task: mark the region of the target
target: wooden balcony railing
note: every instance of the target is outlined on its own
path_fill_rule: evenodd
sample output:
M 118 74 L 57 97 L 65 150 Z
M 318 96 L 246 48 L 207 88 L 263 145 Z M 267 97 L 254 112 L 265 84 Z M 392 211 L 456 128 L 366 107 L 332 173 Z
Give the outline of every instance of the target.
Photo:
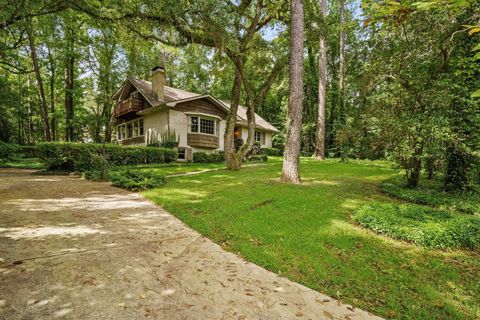
M 127 99 L 117 103 L 112 116 L 117 117 L 124 115 L 131 112 L 137 112 L 144 109 L 144 103 L 142 99 L 138 98 L 132 98 L 132 97 Z

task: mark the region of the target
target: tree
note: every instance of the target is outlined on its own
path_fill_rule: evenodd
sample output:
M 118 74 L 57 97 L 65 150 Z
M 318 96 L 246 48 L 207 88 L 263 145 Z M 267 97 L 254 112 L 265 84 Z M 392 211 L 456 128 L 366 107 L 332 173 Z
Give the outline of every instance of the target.
M 47 104 L 45 96 L 44 84 L 42 79 L 41 72 L 37 57 L 37 52 L 34 37 L 32 23 L 27 28 L 28 39 L 29 43 L 31 57 L 36 79 L 38 91 L 39 102 L 40 112 L 43 124 L 45 139 L 47 141 L 51 141 L 51 135 Z
M 326 92 L 327 80 L 326 76 L 327 60 L 326 46 L 325 31 L 325 27 L 323 32 L 321 32 L 319 42 L 318 67 L 319 78 L 318 87 L 318 116 L 317 123 L 316 146 L 316 150 L 315 155 L 317 160 L 325 160 L 325 120 L 326 98 Z M 321 8 L 322 24 L 325 25 L 325 21 L 327 14 L 327 0 L 321 0 Z
M 299 171 L 299 160 L 301 144 L 302 108 L 303 100 L 303 62 L 304 40 L 304 21 L 303 0 L 291 0 L 290 50 L 289 65 L 289 96 L 288 111 L 286 125 L 286 141 L 281 181 L 296 184 L 301 182 Z

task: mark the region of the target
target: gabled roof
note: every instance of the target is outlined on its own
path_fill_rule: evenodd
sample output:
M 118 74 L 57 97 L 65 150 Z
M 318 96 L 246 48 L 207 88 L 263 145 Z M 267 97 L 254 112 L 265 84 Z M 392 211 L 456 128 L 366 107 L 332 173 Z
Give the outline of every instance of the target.
M 203 95 L 168 86 L 164 86 L 164 94 L 165 100 L 164 102 L 160 101 L 152 90 L 151 82 L 129 76 L 115 93 L 112 98 L 117 99 L 123 94 L 124 90 L 129 91 L 131 85 L 133 85 L 152 107 L 139 112 L 139 114 L 146 114 L 159 108 L 163 105 L 174 108 L 176 104 L 199 99 L 207 99 L 218 107 L 223 109 L 228 112 L 230 105 L 228 102 L 219 100 L 210 95 L 206 94 Z M 255 123 L 258 128 L 274 132 L 279 132 L 276 128 L 257 114 L 255 114 Z M 247 119 L 247 109 L 243 106 L 239 105 L 237 113 L 237 123 L 241 125 L 248 126 Z

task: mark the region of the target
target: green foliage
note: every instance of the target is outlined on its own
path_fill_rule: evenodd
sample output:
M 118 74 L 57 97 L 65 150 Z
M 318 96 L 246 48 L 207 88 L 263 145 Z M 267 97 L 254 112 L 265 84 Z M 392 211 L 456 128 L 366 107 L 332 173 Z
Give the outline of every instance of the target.
M 448 191 L 471 191 L 476 189 L 480 190 L 480 154 L 470 150 L 464 145 L 459 144 L 450 146 L 449 145 L 447 157 L 447 168 L 445 180 L 445 189 Z
M 2 141 L 0 141 L 0 161 L 5 161 L 14 159 L 20 149 L 18 145 L 6 143 Z
M 154 163 L 168 163 L 176 161 L 177 155 L 177 151 L 172 149 L 135 146 L 127 147 L 112 144 L 108 145 L 99 144 L 63 143 L 49 142 L 51 143 L 41 143 L 37 145 L 37 152 L 40 159 L 45 163 L 48 170 L 62 170 L 82 172 L 96 168 L 92 161 L 92 155 L 100 155 L 104 156 L 110 166 L 122 165 Z
M 261 154 L 263 154 L 269 156 L 280 156 L 282 155 L 282 151 L 280 149 L 274 148 L 261 148 Z
M 223 162 L 225 161 L 223 153 L 212 153 L 200 152 L 197 152 L 193 153 L 193 162 L 196 163 L 218 163 Z
M 104 155 L 100 154 L 91 153 L 89 156 L 90 156 L 90 163 L 89 170 L 85 172 L 85 177 L 88 179 L 100 181 L 104 181 L 108 179 L 108 174 L 109 164 L 107 159 Z
M 475 249 L 480 247 L 480 217 L 451 213 L 447 211 L 416 205 L 412 205 L 408 204 L 402 205 L 387 203 L 374 202 L 371 204 L 360 207 L 352 217 L 353 221 L 376 232 L 396 239 L 403 240 L 419 245 L 431 248 L 447 249 L 448 248 L 456 248 Z
M 150 171 L 130 170 L 119 170 L 111 172 L 108 175 L 109 180 L 111 181 L 113 186 L 122 188 L 134 191 L 139 191 L 162 187 L 166 182 L 166 178 L 162 175 L 155 172 Z
M 440 178 L 430 179 L 422 179 L 419 187 L 415 189 L 408 188 L 403 177 L 398 176 L 384 181 L 381 184 L 381 190 L 391 196 L 418 204 L 429 205 L 440 209 L 451 210 L 469 214 L 475 214 L 480 216 L 480 194 L 472 192 L 445 192 L 443 188 L 443 182 Z

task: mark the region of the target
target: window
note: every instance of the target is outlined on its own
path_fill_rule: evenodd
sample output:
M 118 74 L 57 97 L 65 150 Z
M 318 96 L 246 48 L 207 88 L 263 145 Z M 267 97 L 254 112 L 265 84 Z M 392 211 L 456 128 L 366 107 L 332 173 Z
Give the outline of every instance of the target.
M 216 120 L 211 118 L 197 116 L 194 116 L 190 117 L 190 132 L 195 133 L 199 133 L 212 135 L 216 135 L 215 131 L 216 127 Z
M 181 160 L 185 160 L 186 158 L 186 149 L 184 148 L 178 148 L 178 159 Z
M 200 133 L 210 134 L 213 135 L 215 131 L 215 122 L 214 120 L 201 118 L 200 121 Z
M 198 117 L 191 117 L 191 132 L 198 132 Z
M 261 143 L 259 144 L 264 145 L 265 143 L 265 137 L 264 132 L 261 132 L 255 131 L 255 141 Z
M 144 135 L 144 129 L 143 118 L 139 120 L 139 135 L 142 136 Z
M 144 134 L 144 128 L 143 117 L 142 119 L 138 119 L 124 123 L 121 124 L 116 127 L 117 129 L 117 140 L 122 140 L 135 137 L 143 136 Z
M 133 137 L 137 137 L 139 134 L 139 121 L 137 120 L 138 121 L 134 121 L 133 124 L 134 128 L 133 126 Z
M 127 138 L 131 138 L 133 135 L 133 129 L 132 122 L 128 122 L 130 123 L 127 123 Z

